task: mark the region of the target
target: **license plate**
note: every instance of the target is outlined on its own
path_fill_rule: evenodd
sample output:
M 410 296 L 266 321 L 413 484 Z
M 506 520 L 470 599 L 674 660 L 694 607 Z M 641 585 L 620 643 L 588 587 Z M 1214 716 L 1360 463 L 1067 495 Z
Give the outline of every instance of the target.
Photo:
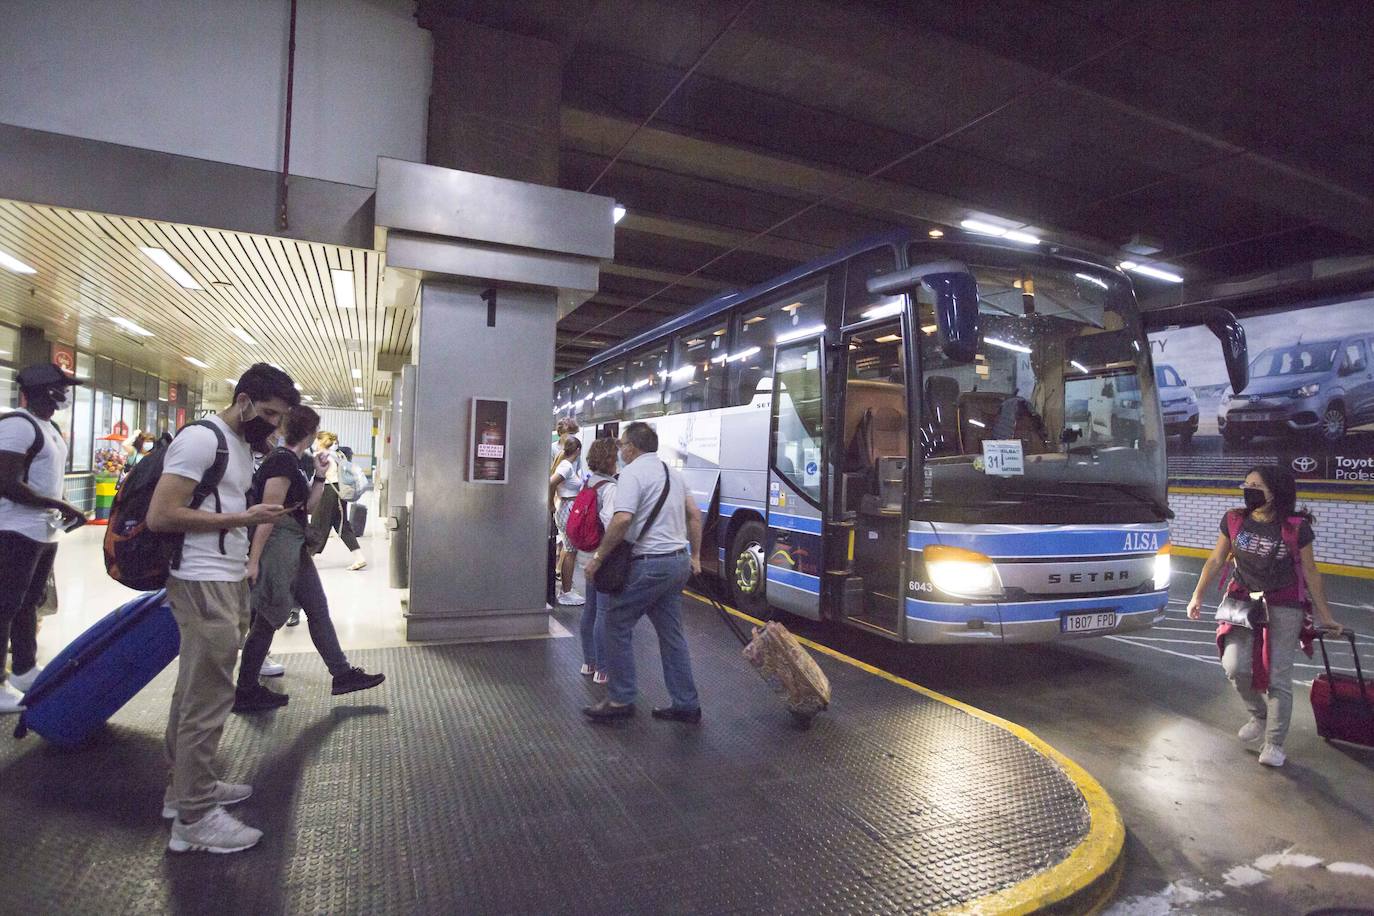
M 1061 618 L 1061 633 L 1083 633 L 1115 629 L 1117 622 L 1117 616 L 1115 612 L 1094 611 L 1089 612 L 1064 614 Z
M 1247 412 L 1240 416 L 1244 421 L 1253 422 L 1266 422 L 1272 420 L 1272 414 L 1267 412 Z

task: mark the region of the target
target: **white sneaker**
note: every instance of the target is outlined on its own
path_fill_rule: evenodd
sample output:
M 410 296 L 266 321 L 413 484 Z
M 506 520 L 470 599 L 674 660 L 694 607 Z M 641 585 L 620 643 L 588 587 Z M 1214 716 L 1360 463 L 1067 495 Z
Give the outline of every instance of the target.
M 214 802 L 218 805 L 227 807 L 244 801 L 252 795 L 252 787 L 245 784 L 235 784 L 217 781 L 213 793 Z M 170 800 L 170 786 L 164 794 L 164 802 L 162 810 L 162 818 L 169 820 L 176 818 L 178 811 Z
M 1263 747 L 1259 755 L 1258 760 L 1260 764 L 1271 767 L 1281 767 L 1285 764 L 1286 756 L 1282 747 L 1266 743 Z
M 585 598 L 576 592 L 570 590 L 559 595 L 558 602 L 561 605 L 570 606 L 581 605 L 585 603 Z
M 193 824 L 185 824 L 178 818 L 173 821 L 168 847 L 170 852 L 202 851 L 223 854 L 238 852 L 251 848 L 262 838 L 262 831 L 246 826 L 231 815 L 222 807 L 215 807 Z
M 0 715 L 7 714 L 16 714 L 22 712 L 25 708 L 22 693 L 15 689 L 6 681 L 0 681 Z
M 354 571 L 363 569 L 368 565 L 365 556 L 361 550 L 357 550 L 352 552 L 353 562 L 347 569 Z
M 1237 732 L 1238 737 L 1242 742 L 1249 743 L 1257 741 L 1263 737 L 1266 725 L 1265 720 L 1253 717 Z
M 271 655 L 267 655 L 260 671 L 260 676 L 267 677 L 278 677 L 284 675 L 284 664 Z
M 21 694 L 25 694 L 29 692 L 43 670 L 43 666 L 36 665 L 23 675 L 13 674 L 9 675 L 9 682 L 12 687 L 18 690 Z

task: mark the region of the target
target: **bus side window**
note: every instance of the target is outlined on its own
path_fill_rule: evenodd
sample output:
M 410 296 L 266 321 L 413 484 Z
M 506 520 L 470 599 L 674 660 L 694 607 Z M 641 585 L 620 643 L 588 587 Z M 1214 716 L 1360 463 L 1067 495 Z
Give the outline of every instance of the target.
M 896 268 L 895 252 L 892 248 L 885 246 L 855 256 L 849 259 L 846 266 L 844 325 L 851 325 L 865 320 L 864 313 L 878 307 L 901 301 L 899 297 L 868 293 L 865 282 L 872 277 L 893 272 Z
M 672 367 L 668 375 L 664 404 L 665 413 L 672 414 L 724 407 L 727 347 L 727 326 L 723 321 L 682 332 L 674 336 Z
M 778 340 L 788 341 L 806 337 L 824 327 L 826 288 L 823 278 L 819 284 L 790 292 L 761 307 L 741 313 L 728 363 L 730 371 L 730 406 L 747 405 L 759 397 L 771 397 L 771 385 L 766 382 L 772 376 L 774 351 Z

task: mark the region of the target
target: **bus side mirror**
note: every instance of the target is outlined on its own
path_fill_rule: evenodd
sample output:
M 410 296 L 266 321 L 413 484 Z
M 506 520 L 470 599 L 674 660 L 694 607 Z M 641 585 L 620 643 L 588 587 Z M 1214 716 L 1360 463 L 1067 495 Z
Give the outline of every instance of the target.
M 1221 345 L 1223 357 L 1233 394 L 1239 394 L 1248 386 L 1249 376 L 1248 347 L 1244 328 L 1231 312 L 1224 308 L 1208 306 L 1181 306 L 1144 312 L 1143 321 L 1147 332 L 1161 330 L 1173 326 L 1191 324 L 1203 324 L 1217 337 Z
M 981 324 L 977 284 L 973 275 L 964 264 L 954 261 L 941 261 L 918 265 L 894 273 L 870 278 L 866 284 L 869 292 L 875 294 L 911 293 L 920 285 L 926 286 L 935 295 L 935 311 L 938 339 L 944 355 L 955 362 L 969 363 L 975 360 L 981 333 Z

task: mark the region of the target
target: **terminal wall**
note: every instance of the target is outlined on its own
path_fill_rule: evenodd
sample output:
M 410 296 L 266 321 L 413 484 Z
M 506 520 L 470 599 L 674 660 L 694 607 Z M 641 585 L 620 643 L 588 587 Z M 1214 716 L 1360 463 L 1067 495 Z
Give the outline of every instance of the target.
M 1303 500 L 1300 496 L 1299 505 L 1308 507 L 1317 517 L 1315 551 L 1317 561 L 1350 566 L 1374 567 L 1374 501 L 1336 500 Z M 1221 518 L 1228 509 L 1240 507 L 1239 496 L 1171 490 L 1168 503 L 1177 515 L 1171 524 L 1172 543 L 1180 546 L 1209 549 L 1214 546 L 1220 527 Z
M 267 170 L 281 168 L 290 0 L 218 0 L 213 4 L 170 0 L 45 0 L 5 4 L 0 37 L 0 123 Z M 291 162 L 291 174 L 373 188 L 377 156 L 423 161 L 432 52 L 430 34 L 416 25 L 409 0 L 298 0 Z

